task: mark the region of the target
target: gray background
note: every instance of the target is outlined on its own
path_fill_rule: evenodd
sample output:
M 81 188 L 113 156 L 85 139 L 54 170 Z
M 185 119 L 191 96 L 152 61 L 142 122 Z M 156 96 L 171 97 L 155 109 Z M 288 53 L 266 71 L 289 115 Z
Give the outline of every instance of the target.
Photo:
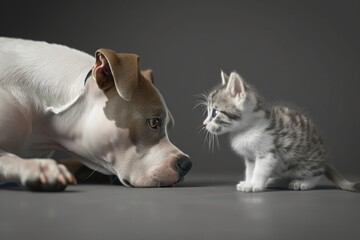
M 249 82 L 253 84 L 267 100 L 289 102 L 303 109 L 310 114 L 322 133 L 327 144 L 331 160 L 342 172 L 359 173 L 360 165 L 359 129 L 360 113 L 358 105 L 360 101 L 360 55 L 360 1 L 181 1 L 63 1 L 59 4 L 54 4 L 48 1 L 13 1 L 2 1 L 0 13 L 0 35 L 48 41 L 63 44 L 92 54 L 99 48 L 109 48 L 122 52 L 134 52 L 141 56 L 141 67 L 154 69 L 156 82 L 176 120 L 176 126 L 172 131 L 170 137 L 172 141 L 191 156 L 194 164 L 191 174 L 212 173 L 242 173 L 242 161 L 229 150 L 227 137 L 220 137 L 221 149 L 211 152 L 203 144 L 205 134 L 197 134 L 203 119 L 200 108 L 193 110 L 198 92 L 209 90 L 220 81 L 220 68 L 227 72 L 236 70 Z
M 140 55 L 142 68 L 154 68 L 156 83 L 163 94 L 176 120 L 176 125 L 171 134 L 172 141 L 191 156 L 194 166 L 185 182 L 173 188 L 132 189 L 106 183 L 101 185 L 86 182 L 76 186 L 69 186 L 64 193 L 41 193 L 24 191 L 14 186 L 0 186 L 0 239 L 138 239 L 227 239 L 287 239 L 359 239 L 360 206 L 360 194 L 340 191 L 324 180 L 315 190 L 302 192 L 273 190 L 253 194 L 237 192 L 234 187 L 243 171 L 242 161 L 229 150 L 227 137 L 221 137 L 221 149 L 210 152 L 203 144 L 204 135 L 196 132 L 203 119 L 200 109 L 192 110 L 196 100 L 195 95 L 211 88 L 220 81 L 219 70 L 237 70 L 269 100 L 290 102 L 304 109 L 313 117 L 328 144 L 331 161 L 352 180 L 360 181 L 359 170 L 359 124 L 360 40 L 360 1 L 223 1 L 62 1 L 55 4 L 49 1 L 12 1 L 1 1 L 0 12 L 0 35 L 48 41 L 67 45 L 92 54 L 99 48 L 106 47 L 122 52 L 134 52 Z

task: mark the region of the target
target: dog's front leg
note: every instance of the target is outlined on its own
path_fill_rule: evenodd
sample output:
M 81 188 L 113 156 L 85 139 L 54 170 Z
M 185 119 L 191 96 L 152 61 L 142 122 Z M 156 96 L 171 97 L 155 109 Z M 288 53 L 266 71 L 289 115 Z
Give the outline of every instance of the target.
M 21 183 L 21 185 L 31 190 L 40 191 L 60 191 L 64 190 L 66 186 L 72 184 L 76 184 L 76 180 L 74 176 L 70 173 L 64 165 L 59 164 L 55 161 L 51 159 L 23 159 L 13 154 L 4 152 L 0 150 L 0 180 L 12 181 L 16 181 Z
M 19 149 L 31 130 L 32 126 L 31 119 L 11 94 L 7 91 L 1 88 L 0 89 L 0 172 L 0 180 L 21 182 L 20 183 L 24 186 L 32 190 L 57 191 L 65 189 L 66 185 L 76 183 L 75 177 L 70 173 L 64 165 L 58 164 L 53 159 L 23 159 L 16 155 L 8 152 L 15 152 Z

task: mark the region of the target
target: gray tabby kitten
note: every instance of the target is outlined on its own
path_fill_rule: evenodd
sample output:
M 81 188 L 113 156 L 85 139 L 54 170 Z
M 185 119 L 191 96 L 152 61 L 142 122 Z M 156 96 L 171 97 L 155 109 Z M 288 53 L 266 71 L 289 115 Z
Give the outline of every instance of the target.
M 207 131 L 215 135 L 230 133 L 231 146 L 233 150 L 244 158 L 246 167 L 245 179 L 237 184 L 237 190 L 245 192 L 257 192 L 262 191 L 267 187 L 285 187 L 294 190 L 307 190 L 314 187 L 323 174 L 343 190 L 360 192 L 360 183 L 350 182 L 340 175 L 334 167 L 327 162 L 324 144 L 310 119 L 303 113 L 287 107 L 275 106 L 267 106 L 263 104 L 259 96 L 236 72 L 232 72 L 229 77 L 221 71 L 222 84 L 214 89 L 207 97 L 206 102 L 208 115 L 203 124 Z

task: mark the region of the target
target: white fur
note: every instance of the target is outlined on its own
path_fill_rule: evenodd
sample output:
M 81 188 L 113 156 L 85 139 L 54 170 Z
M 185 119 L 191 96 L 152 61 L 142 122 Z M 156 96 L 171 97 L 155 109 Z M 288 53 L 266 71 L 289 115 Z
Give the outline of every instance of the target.
M 250 192 L 255 192 L 264 190 L 267 180 L 270 176 L 274 169 L 278 161 L 270 155 L 265 155 L 273 146 L 273 141 L 271 136 L 264 131 L 267 126 L 265 122 L 262 124 L 258 124 L 251 128 L 244 131 L 239 131 L 231 133 L 230 137 L 231 141 L 231 146 L 234 151 L 240 155 L 244 157 L 246 169 L 245 176 L 245 180 L 240 182 L 237 186 L 237 190 L 241 191 Z
M 254 159 L 258 155 L 260 155 L 270 150 L 273 145 L 272 137 L 266 134 L 264 130 L 265 130 L 266 126 L 264 121 L 264 125 L 256 125 L 251 128 L 244 131 L 240 131 L 232 132 L 230 135 L 231 146 L 234 151 L 248 159 Z
M 94 58 L 87 54 L 61 45 L 18 39 L 0 38 L 0 80 L 0 86 L 4 89 L 8 90 L 27 111 L 31 112 L 44 111 L 50 107 L 56 107 L 65 105 L 79 94 L 83 88 L 83 81 L 86 75 L 91 68 L 94 62 Z
M 73 178 L 69 178 L 70 173 L 62 166 L 50 161 L 46 163 L 37 157 L 45 156 L 54 149 L 64 150 L 78 157 L 83 163 L 96 170 L 106 174 L 116 174 L 121 180 L 132 174 L 135 182 L 143 182 L 143 186 L 154 186 L 159 181 L 148 176 L 148 170 L 151 164 L 158 166 L 162 164 L 171 166 L 167 162 L 174 162 L 179 155 L 184 155 L 181 151 L 171 144 L 167 137 L 162 143 L 167 142 L 161 150 L 157 149 L 157 153 L 172 151 L 176 157 L 170 158 L 164 155 L 159 159 L 159 155 L 139 153 L 135 151 L 135 147 L 129 138 L 129 129 L 119 128 L 105 116 L 104 108 L 108 99 L 91 76 L 84 87 L 84 78 L 91 69 L 96 60 L 88 54 L 61 45 L 18 39 L 0 38 L 0 110 L 3 111 L 0 116 L 0 147 L 6 147 L 7 152 L 0 148 L 0 180 L 18 180 L 24 183 L 45 177 L 49 181 L 45 184 L 52 184 L 60 180 L 66 184 L 73 183 Z M 143 163 L 145 167 L 133 165 L 135 161 Z M 25 162 L 22 157 L 33 159 Z M 30 170 L 41 167 L 39 171 Z

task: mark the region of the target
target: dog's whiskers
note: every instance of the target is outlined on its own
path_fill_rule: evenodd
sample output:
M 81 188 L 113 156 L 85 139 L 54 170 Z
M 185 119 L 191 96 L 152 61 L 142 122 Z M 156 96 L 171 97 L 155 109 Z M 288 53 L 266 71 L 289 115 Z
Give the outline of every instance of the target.
M 115 175 L 109 175 L 108 174 L 109 178 L 110 185 L 115 185 L 113 184 L 117 181 L 115 180 L 118 180 L 118 177 Z
M 96 168 L 87 176 L 82 179 L 79 180 L 79 182 L 82 182 L 87 180 L 88 179 L 97 171 L 98 167 Z

